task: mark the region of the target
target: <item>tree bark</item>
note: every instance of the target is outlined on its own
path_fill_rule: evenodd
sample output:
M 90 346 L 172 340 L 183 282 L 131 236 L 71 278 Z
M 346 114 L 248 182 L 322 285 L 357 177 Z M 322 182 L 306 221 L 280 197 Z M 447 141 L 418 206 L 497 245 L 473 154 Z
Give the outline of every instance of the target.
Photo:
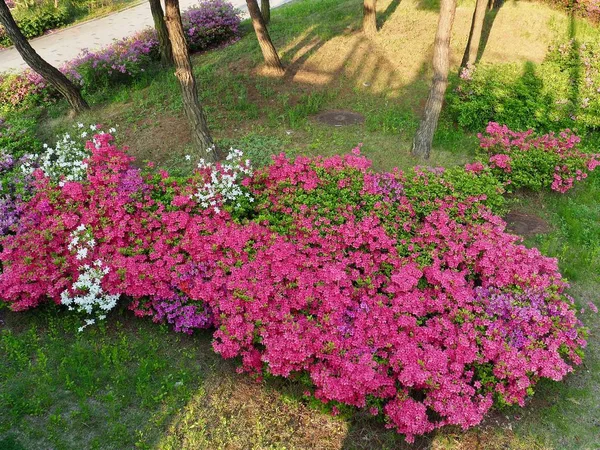
M 261 13 L 265 24 L 268 25 L 270 22 L 270 0 L 261 0 Z
M 173 63 L 173 56 L 167 28 L 165 21 L 164 14 L 160 1 L 161 0 L 149 0 L 152 15 L 155 29 L 157 33 L 159 44 L 159 48 L 161 59 L 163 66 L 171 66 Z
M 272 71 L 277 75 L 284 75 L 284 70 L 282 64 L 275 48 L 272 42 L 261 13 L 258 5 L 257 0 L 246 0 L 247 6 L 253 25 L 264 59 L 266 67 Z
M 461 64 L 461 69 L 470 65 L 475 64 L 481 41 L 481 39 L 488 1 L 489 0 L 477 0 L 473 17 L 468 41 Z
M 364 33 L 368 36 L 372 36 L 377 33 L 376 12 L 376 0 L 364 0 L 363 7 L 363 29 Z
M 0 0 L 0 23 L 3 27 L 23 59 L 33 70 L 39 74 L 59 92 L 65 98 L 76 113 L 90 108 L 81 95 L 80 89 L 69 80 L 62 73 L 39 56 L 22 33 L 11 14 L 9 9 L 4 0 Z
M 434 134 L 436 130 L 448 83 L 450 43 L 452 29 L 456 8 L 457 0 L 441 0 L 439 21 L 434 45 L 433 64 L 434 77 L 427 101 L 423 117 L 413 142 L 412 154 L 425 159 L 429 159 Z
M 218 157 L 197 92 L 196 83 L 192 70 L 192 66 L 184 33 L 179 6 L 179 0 L 165 0 L 166 23 L 169 34 L 176 71 L 175 74 L 179 81 L 182 93 L 184 111 L 190 124 L 193 139 L 198 156 L 209 162 L 216 162 Z

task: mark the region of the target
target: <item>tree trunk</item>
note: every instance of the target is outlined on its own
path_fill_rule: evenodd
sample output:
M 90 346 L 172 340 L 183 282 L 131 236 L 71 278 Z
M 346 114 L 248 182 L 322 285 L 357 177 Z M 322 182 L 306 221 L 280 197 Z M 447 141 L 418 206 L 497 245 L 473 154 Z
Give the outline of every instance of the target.
M 376 12 L 376 0 L 364 0 L 363 7 L 363 29 L 364 33 L 368 36 L 372 36 L 377 33 Z
M 166 21 L 176 70 L 175 74 L 179 81 L 181 87 L 184 111 L 189 121 L 195 146 L 199 156 L 209 162 L 216 162 L 218 158 L 202 107 L 199 100 L 196 85 L 183 28 L 179 6 L 179 0 L 165 0 Z
M 282 64 L 275 48 L 272 42 L 258 5 L 257 0 L 246 0 L 248 9 L 253 25 L 267 68 L 274 72 L 277 75 L 284 75 L 284 70 Z
M 270 0 L 261 0 L 261 13 L 265 24 L 269 24 L 270 22 Z
M 159 44 L 159 48 L 161 59 L 163 66 L 169 66 L 173 64 L 173 56 L 167 28 L 164 17 L 164 13 L 161 5 L 160 0 L 149 0 L 149 2 L 154 23 L 155 29 L 157 33 Z
M 76 113 L 90 108 L 81 95 L 79 88 L 66 78 L 66 76 L 39 56 L 29 43 L 18 27 L 7 6 L 4 0 L 0 0 L 0 23 L 4 28 L 7 34 L 24 60 L 33 70 L 39 74 L 59 92 L 65 98 Z
M 461 64 L 461 69 L 470 65 L 475 64 L 480 44 L 486 12 L 488 0 L 477 0 L 473 17 L 468 41 Z
M 434 78 L 425 108 L 424 114 L 413 142 L 412 154 L 421 158 L 428 159 L 430 154 L 434 134 L 437 127 L 439 116 L 441 111 L 448 82 L 449 62 L 450 42 L 453 23 L 456 10 L 456 4 L 457 0 L 441 0 L 440 14 L 434 46 L 433 63 Z

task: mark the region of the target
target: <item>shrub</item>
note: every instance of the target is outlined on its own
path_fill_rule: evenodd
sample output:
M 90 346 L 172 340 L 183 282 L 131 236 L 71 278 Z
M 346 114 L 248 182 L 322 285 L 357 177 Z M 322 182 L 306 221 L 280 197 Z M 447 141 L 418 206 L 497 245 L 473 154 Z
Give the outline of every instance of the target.
M 0 119 L 0 150 L 14 157 L 18 158 L 26 154 L 34 151 L 41 147 L 41 143 L 36 138 L 35 133 L 36 119 L 14 114 L 5 119 Z
M 568 74 L 554 73 L 556 77 L 551 87 L 545 84 L 543 71 L 546 67 L 535 66 L 529 62 L 524 68 L 516 64 L 494 65 L 481 65 L 464 71 L 455 89 L 448 91 L 448 106 L 451 114 L 461 126 L 471 131 L 481 130 L 491 121 L 505 124 L 515 130 L 526 130 L 530 128 L 540 131 L 558 130 L 573 126 L 571 115 L 572 110 L 567 103 L 557 102 L 558 97 L 568 98 Z
M 595 23 L 600 22 L 600 0 L 545 0 L 545 2 L 568 11 L 572 11 L 581 16 Z
M 192 7 L 185 11 L 182 15 L 182 20 L 189 47 L 193 51 L 203 50 L 217 46 L 231 41 L 239 36 L 239 26 L 241 22 L 240 18 L 241 14 L 239 10 L 235 9 L 232 4 L 221 0 L 202 0 L 198 6 Z
M 590 154 L 580 151 L 577 147 L 580 142 L 580 138 L 567 129 L 559 134 L 535 135 L 532 130 L 525 132 L 513 132 L 506 126 L 501 126 L 496 123 L 490 123 L 486 129 L 486 135 L 479 134 L 480 146 L 484 150 L 493 173 L 511 189 L 527 188 L 536 191 L 550 188 L 555 191 L 563 193 L 572 188 L 575 181 L 580 181 L 588 177 L 588 173 L 600 165 L 600 154 Z
M 112 44 L 95 51 L 84 50 L 80 56 L 66 64 L 61 70 L 75 82 L 80 84 L 86 91 L 94 91 L 118 83 L 122 83 L 141 76 L 148 67 L 153 59 L 157 59 L 158 42 L 154 30 L 147 30 L 133 36 L 116 41 Z
M 61 186 L 70 181 L 80 181 L 85 179 L 87 175 L 87 164 L 84 162 L 91 154 L 86 145 L 87 140 L 97 132 L 103 133 L 98 125 L 90 125 L 89 128 L 80 123 L 75 128 L 74 132 L 57 137 L 56 142 L 53 146 L 42 144 L 36 139 L 34 133 L 34 119 L 20 119 L 16 118 L 2 125 L 8 130 L 2 134 L 0 125 L 0 149 L 4 149 L 0 154 L 0 236 L 15 232 L 18 228 L 20 217 L 23 211 L 24 203 L 30 200 L 33 194 L 33 175 L 36 170 L 42 171 L 46 177 Z M 108 130 L 114 134 L 115 129 Z
M 531 128 L 540 132 L 557 131 L 567 128 L 577 128 L 581 131 L 592 130 L 600 128 L 600 52 L 596 42 L 586 42 L 579 44 L 575 40 L 552 46 L 545 60 L 540 66 L 529 62 L 522 66 L 516 64 L 494 65 L 481 65 L 466 69 L 456 83 L 455 89 L 449 91 L 448 102 L 451 113 L 460 125 L 472 131 L 482 130 L 488 122 L 504 123 L 512 130 L 525 131 Z
M 62 27 L 71 22 L 72 16 L 72 9 L 70 4 L 56 8 L 52 2 L 41 2 L 30 7 L 18 8 L 13 9 L 13 16 L 21 31 L 27 39 L 34 38 L 43 35 L 46 31 Z M 0 47 L 7 47 L 13 45 L 2 26 L 0 26 Z
M 540 378 L 562 379 L 580 360 L 586 337 L 555 261 L 519 244 L 517 237 L 505 233 L 503 221 L 487 208 L 488 197 L 479 193 L 477 174 L 459 170 L 419 169 L 409 172 L 374 173 L 358 150 L 346 156 L 289 159 L 280 154 L 271 165 L 253 173 L 237 151 L 224 164 L 200 165 L 189 179 L 173 179 L 167 172 L 135 169 L 131 159 L 111 144 L 111 135 L 98 135 L 96 145 L 88 143 L 87 179 L 60 184 L 36 170 L 35 195 L 27 204 L 15 235 L 2 239 L 4 271 L 0 276 L 3 298 L 15 310 L 29 309 L 49 300 L 101 316 L 123 295 L 137 315 L 169 322 L 183 332 L 214 325 L 214 349 L 224 357 L 241 357 L 242 369 L 259 376 L 265 373 L 306 381 L 310 395 L 324 402 L 360 407 L 385 416 L 389 426 L 405 434 L 408 440 L 445 425 L 472 426 L 480 422 L 493 403 L 522 405 Z M 490 197 L 499 196 L 500 188 L 487 171 L 481 176 L 494 184 Z
M 551 48 L 544 64 L 552 68 L 553 72 L 569 75 L 570 91 L 565 95 L 558 97 L 556 101 L 568 105 L 577 124 L 589 129 L 600 129 L 600 49 L 597 42 L 584 42 L 580 43 L 574 40 L 568 42 L 556 45 Z
M 0 113 L 9 111 L 16 108 L 32 106 L 49 101 L 53 98 L 54 94 L 53 89 L 49 87 L 41 76 L 30 70 L 26 70 L 19 74 L 0 74 Z
M 35 119 L 30 119 L 18 116 L 11 116 L 8 120 L 0 119 L 0 236 L 2 236 L 18 225 L 24 201 L 30 198 L 31 194 L 30 177 L 23 173 L 21 168 L 28 160 L 28 154 L 41 146 L 34 133 L 35 125 Z

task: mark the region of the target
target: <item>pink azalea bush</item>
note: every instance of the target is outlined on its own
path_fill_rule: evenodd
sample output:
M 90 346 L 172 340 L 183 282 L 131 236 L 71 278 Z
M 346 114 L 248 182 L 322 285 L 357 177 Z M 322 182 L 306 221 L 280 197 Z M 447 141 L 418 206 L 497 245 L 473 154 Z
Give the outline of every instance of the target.
M 47 101 L 51 99 L 52 95 L 45 80 L 38 74 L 30 70 L 26 70 L 19 74 L 0 73 L 0 104 L 4 107 L 12 107 L 20 105 Z
M 189 179 L 174 179 L 165 172 L 133 168 L 131 158 L 114 146 L 108 133 L 89 143 L 86 180 L 57 182 L 36 171 L 35 194 L 26 205 L 14 234 L 2 238 L 0 285 L 3 299 L 17 312 L 51 301 L 88 312 L 99 309 L 102 314 L 120 297 L 137 315 L 171 323 L 178 332 L 214 326 L 214 350 L 226 358 L 240 357 L 241 369 L 259 377 L 264 374 L 294 378 L 307 383 L 307 394 L 338 409 L 342 405 L 363 408 L 386 418 L 387 425 L 411 439 L 445 425 L 473 426 L 479 423 L 494 403 L 523 405 L 539 378 L 561 379 L 580 363 L 585 335 L 555 261 L 521 245 L 518 238 L 505 232 L 503 221 L 491 212 L 502 189 L 485 168 L 476 172 L 422 168 L 406 172 L 375 173 L 358 149 L 346 156 L 288 159 L 281 154 L 268 166 L 254 174 L 241 159 L 211 166 L 201 164 Z M 235 190 L 229 189 L 239 173 L 247 174 Z M 476 192 L 485 185 L 492 185 L 488 195 Z M 210 189 L 211 183 L 225 186 L 228 190 Z
M 506 125 L 502 126 L 494 122 L 489 122 L 485 134 L 479 134 L 480 146 L 487 158 L 487 162 L 495 175 L 514 189 L 525 188 L 536 190 L 547 188 L 563 193 L 571 189 L 576 181 L 580 181 L 588 177 L 588 173 L 600 165 L 600 154 L 591 154 L 581 151 L 577 147 L 581 139 L 570 130 L 566 130 L 558 134 L 537 135 L 531 130 L 524 132 L 516 132 L 509 129 Z M 476 171 L 475 167 L 469 166 L 469 170 Z

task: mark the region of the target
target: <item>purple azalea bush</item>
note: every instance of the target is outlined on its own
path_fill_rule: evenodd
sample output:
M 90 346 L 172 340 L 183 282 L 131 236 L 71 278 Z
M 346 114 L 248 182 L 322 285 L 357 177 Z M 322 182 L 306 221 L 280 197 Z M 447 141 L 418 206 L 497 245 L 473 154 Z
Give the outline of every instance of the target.
M 25 155 L 18 158 L 1 150 L 0 157 L 0 237 L 4 236 L 17 228 L 26 203 L 33 193 L 32 176 L 21 171 L 20 167 L 29 160 L 29 156 Z
M 147 29 L 130 37 L 119 40 L 110 45 L 95 51 L 85 50 L 75 59 L 64 65 L 61 69 L 68 77 L 88 90 L 92 90 L 112 83 L 125 81 L 139 77 L 150 64 L 152 60 L 158 58 L 158 42 L 155 31 L 151 29 Z
M 189 46 L 192 51 L 204 50 L 221 44 L 230 42 L 238 38 L 239 26 L 241 22 L 240 11 L 234 8 L 233 5 L 222 0 L 202 0 L 198 6 L 192 7 L 183 13 L 182 20 Z

